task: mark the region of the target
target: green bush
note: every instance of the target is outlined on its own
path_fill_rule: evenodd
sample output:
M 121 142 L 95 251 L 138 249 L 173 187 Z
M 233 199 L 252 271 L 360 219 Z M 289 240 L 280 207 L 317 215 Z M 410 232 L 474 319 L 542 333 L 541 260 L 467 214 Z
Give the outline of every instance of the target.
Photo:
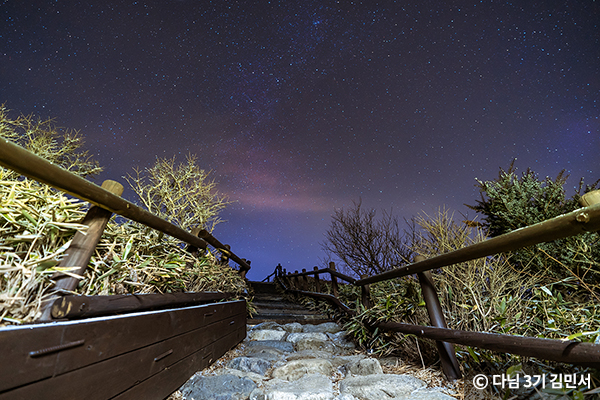
M 529 168 L 518 177 L 513 161 L 506 171 L 501 168 L 497 178 L 489 181 L 478 180 L 476 185 L 481 193 L 481 199 L 474 205 L 466 205 L 483 216 L 483 227 L 489 236 L 497 236 L 514 230 L 541 222 L 572 211 L 580 207 L 578 202 L 583 188 L 584 192 L 595 189 L 600 181 L 584 187 L 582 178 L 578 191 L 567 199 L 564 188 L 567 178 L 562 170 L 555 179 L 547 177 L 543 180 L 539 179 L 538 175 Z M 547 243 L 543 243 L 518 250 L 507 256 L 508 260 L 517 267 L 533 275 L 547 276 L 550 281 L 558 281 L 574 275 L 586 291 L 591 289 L 588 285 L 597 285 L 600 281 L 600 268 L 597 260 L 600 260 L 600 241 L 597 233 L 585 233 L 579 235 Z

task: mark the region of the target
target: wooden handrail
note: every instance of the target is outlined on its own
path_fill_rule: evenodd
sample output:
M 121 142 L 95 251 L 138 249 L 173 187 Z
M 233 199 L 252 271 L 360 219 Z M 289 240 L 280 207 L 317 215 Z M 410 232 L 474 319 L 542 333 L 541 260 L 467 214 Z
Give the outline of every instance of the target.
M 569 213 L 526 227 L 447 253 L 389 271 L 356 281 L 355 285 L 364 285 L 414 274 L 463 262 L 504 252 L 512 251 L 535 244 L 551 241 L 583 233 L 596 231 L 600 230 L 600 203 L 581 208 Z
M 46 184 L 87 202 L 167 234 L 197 248 L 206 249 L 208 242 L 122 198 L 60 167 L 5 139 L 0 138 L 0 165 L 13 170 L 25 176 Z M 215 247 L 221 251 L 227 251 L 230 258 L 240 265 L 242 272 L 250 269 L 249 264 L 224 247 Z M 209 234 L 205 236 L 212 241 L 221 243 Z
M 330 268 L 324 268 L 322 269 L 316 270 L 297 273 L 286 275 L 289 277 L 298 277 L 310 275 L 315 275 L 324 273 L 328 273 L 346 281 L 353 284 L 356 282 L 356 279 L 344 274 L 334 270 Z
M 511 251 L 536 244 L 555 240 L 587 232 L 594 232 L 600 230 L 600 191 L 594 191 L 583 196 L 580 202 L 584 207 L 563 215 L 526 227 L 444 254 L 428 259 L 416 257 L 413 264 L 372 276 L 350 281 L 353 285 L 362 287 L 361 301 L 366 308 L 370 307 L 369 284 L 414 274 L 418 275 L 424 294 L 431 322 L 435 327 L 389 322 L 366 322 L 369 327 L 410 334 L 436 340 L 444 372 L 449 379 L 460 378 L 460 370 L 451 343 L 473 346 L 491 350 L 598 368 L 600 364 L 600 345 L 573 341 L 546 339 L 448 329 L 446 325 L 433 283 L 429 274 L 429 270 L 443 267 L 499 253 Z M 289 289 L 279 280 L 286 291 L 318 298 L 326 299 L 351 316 L 356 314 L 338 300 L 334 289 L 334 295 Z M 346 279 L 332 268 L 317 269 L 313 271 L 284 275 L 290 277 L 313 275 L 317 278 L 320 273 L 331 273 L 333 285 L 336 276 Z

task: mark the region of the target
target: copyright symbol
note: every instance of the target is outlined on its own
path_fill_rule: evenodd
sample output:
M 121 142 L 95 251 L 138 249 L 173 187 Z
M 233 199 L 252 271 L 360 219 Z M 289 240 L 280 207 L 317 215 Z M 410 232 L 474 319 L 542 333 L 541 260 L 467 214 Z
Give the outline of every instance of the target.
M 476 389 L 485 389 L 488 385 L 488 377 L 482 374 L 477 374 L 473 379 L 473 384 Z

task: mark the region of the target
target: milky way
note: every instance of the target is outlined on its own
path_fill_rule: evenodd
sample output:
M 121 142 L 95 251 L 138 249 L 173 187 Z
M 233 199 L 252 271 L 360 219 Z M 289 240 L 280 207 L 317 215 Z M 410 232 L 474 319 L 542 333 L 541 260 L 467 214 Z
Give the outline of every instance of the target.
M 151 166 L 156 157 L 180 157 L 193 152 L 234 202 L 222 216 L 228 221 L 216 227 L 214 234 L 242 257 L 252 260 L 251 278 L 264 278 L 279 262 L 289 270 L 314 267 L 323 256 L 320 245 L 334 208 L 347 206 L 360 198 L 365 206 L 389 210 L 406 219 L 422 211 L 430 213 L 442 205 L 459 213 L 468 213 L 463 203 L 472 204 L 479 198 L 474 179 L 492 179 L 515 158 L 520 172 L 530 167 L 542 176 L 555 176 L 564 168 L 572 175 L 567 193 L 582 176 L 591 183 L 600 177 L 597 160 L 600 148 L 600 3 L 591 1 L 541 2 L 473 2 L 457 4 L 437 1 L 404 2 L 312 1 L 291 2 L 239 1 L 29 1 L 4 0 L 0 6 L 0 100 L 16 115 L 22 113 L 55 118 L 58 125 L 80 130 L 98 161 L 107 169 L 98 180 L 120 179 L 134 168 Z M 131 190 L 123 195 L 133 199 Z

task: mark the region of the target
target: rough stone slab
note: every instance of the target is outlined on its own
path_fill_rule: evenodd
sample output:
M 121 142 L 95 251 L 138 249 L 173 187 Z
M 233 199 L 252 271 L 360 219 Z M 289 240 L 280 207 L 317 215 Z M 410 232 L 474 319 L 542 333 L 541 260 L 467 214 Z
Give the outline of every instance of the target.
M 365 355 L 361 354 L 356 354 L 358 355 L 344 356 L 335 356 L 333 357 L 328 359 L 332 364 L 335 368 L 337 368 L 353 361 L 356 361 L 367 358 Z
M 407 400 L 411 399 L 410 395 L 418 389 L 425 387 L 425 383 L 417 378 L 406 375 L 383 374 L 379 375 L 373 375 L 349 377 L 341 381 L 340 386 L 340 394 L 349 394 L 362 400 L 379 400 L 383 399 L 390 400 Z
M 303 331 L 303 325 L 297 322 L 292 322 L 294 323 L 290 323 L 283 325 L 284 330 L 290 333 L 299 333 Z
M 313 351 L 322 351 L 327 352 L 332 354 L 336 352 L 337 349 L 335 345 L 329 341 L 311 338 L 307 338 L 299 340 L 295 344 L 295 350 L 298 351 L 312 350 Z
M 274 369 L 272 373 L 273 378 L 275 378 L 290 381 L 295 381 L 308 374 L 321 374 L 328 377 L 332 376 L 334 371 L 333 365 L 328 360 L 320 359 L 302 359 L 300 360 L 293 360 L 282 366 Z
M 273 340 L 278 341 L 283 339 L 288 333 L 284 330 L 262 329 L 257 330 L 253 330 L 248 333 L 249 340 L 254 341 L 258 341 Z
M 261 347 L 261 349 L 271 348 L 279 350 L 285 352 L 294 352 L 294 347 L 292 343 L 286 341 L 270 340 L 263 340 L 261 341 L 251 341 L 246 343 L 246 347 L 249 349 L 254 348 Z
M 328 339 L 327 335 L 323 333 L 318 333 L 314 332 L 316 333 L 291 333 L 287 336 L 286 341 L 295 344 L 299 341 L 305 339 L 315 339 L 323 341 L 327 341 Z
M 354 360 L 345 365 L 346 370 L 350 373 L 354 375 L 364 375 L 383 374 L 382 368 L 378 360 L 373 358 L 363 358 L 365 359 Z
M 329 359 L 331 362 L 332 355 L 330 352 L 315 350 L 301 350 L 303 351 L 298 351 L 290 354 L 287 358 L 288 361 L 303 359 L 315 359 L 313 358 Z M 339 365 L 343 365 L 345 362 Z
M 249 378 L 254 382 L 258 384 L 263 382 L 268 378 L 262 375 L 257 374 L 252 372 L 246 372 L 235 369 L 225 368 L 215 370 L 216 375 L 233 375 L 240 378 Z
M 260 358 L 270 362 L 275 362 L 281 359 L 284 352 L 273 348 L 266 348 L 254 347 L 246 351 L 246 357 L 253 358 Z
M 227 366 L 228 368 L 235 369 L 246 372 L 253 372 L 260 375 L 264 375 L 267 370 L 271 367 L 272 363 L 262 358 L 256 357 L 252 358 L 248 357 L 236 357 L 229 362 Z
M 337 323 L 333 322 L 327 322 L 322 324 L 312 325 L 304 325 L 302 332 L 309 333 L 315 332 L 326 333 L 326 332 L 331 333 L 336 333 L 342 331 L 342 329 Z
M 293 382 L 280 382 L 268 388 L 266 396 L 266 400 L 334 400 L 333 387 L 331 380 L 324 376 L 319 374 L 307 375 L 300 379 Z
M 267 321 L 256 325 L 251 329 L 254 330 L 265 330 L 263 329 L 272 330 L 284 330 L 284 329 L 279 323 L 271 321 Z
M 435 390 L 419 390 L 412 393 L 408 399 L 413 400 L 455 400 L 455 398 Z
M 242 378 L 228 374 L 224 375 L 210 376 L 205 377 L 196 375 L 185 384 L 181 389 L 184 400 L 246 400 L 250 394 L 257 386 L 250 378 Z

